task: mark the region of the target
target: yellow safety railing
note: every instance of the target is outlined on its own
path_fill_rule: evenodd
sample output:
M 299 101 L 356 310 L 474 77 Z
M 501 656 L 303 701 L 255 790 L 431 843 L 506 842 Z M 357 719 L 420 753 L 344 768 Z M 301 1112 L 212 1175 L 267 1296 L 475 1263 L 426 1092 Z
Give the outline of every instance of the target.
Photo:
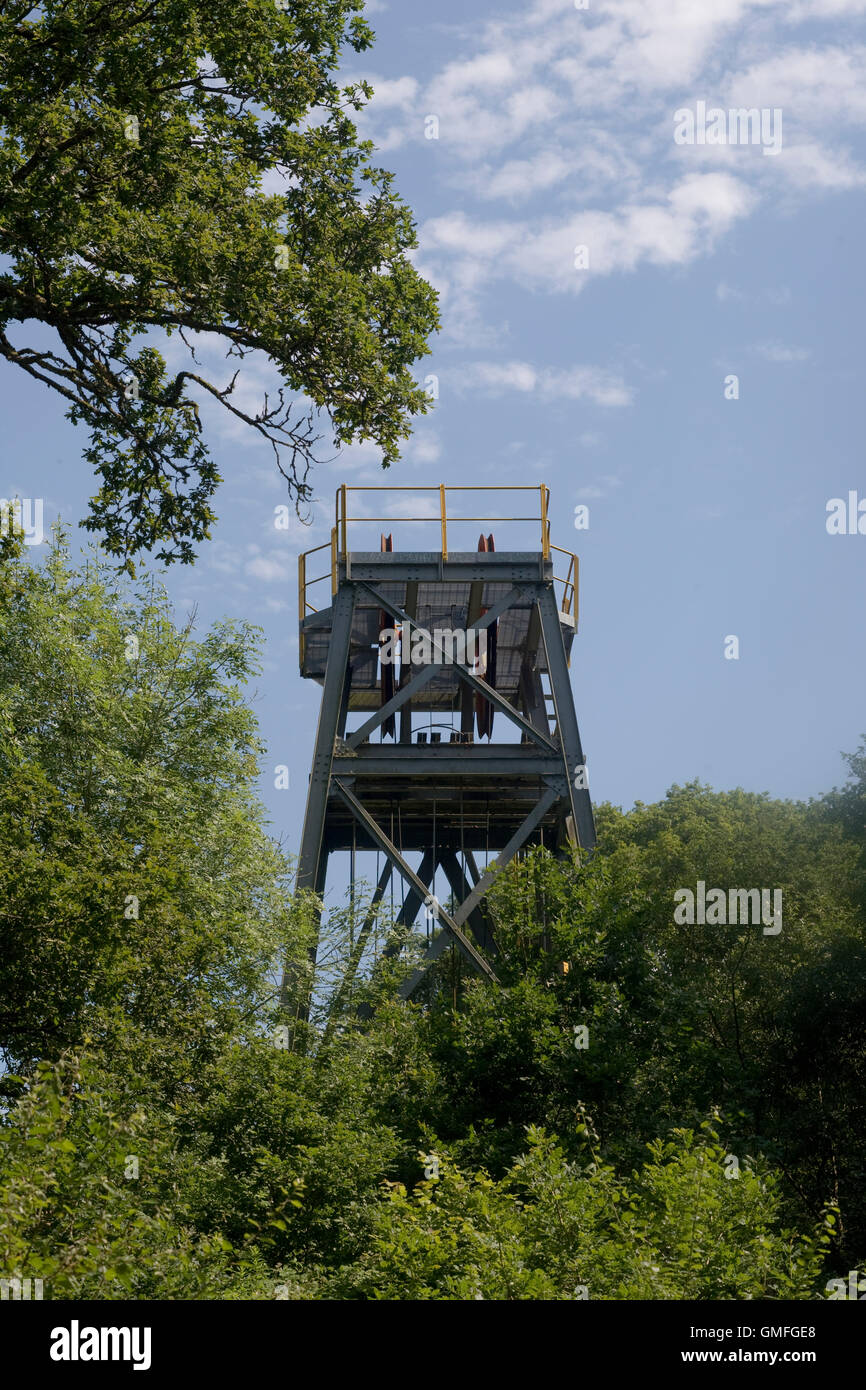
M 352 523 L 436 522 L 437 516 L 428 514 L 424 516 L 380 515 L 349 516 L 348 507 L 350 493 L 385 492 L 407 492 L 415 494 L 427 492 L 438 494 L 442 552 L 444 559 L 448 558 L 448 529 L 447 494 L 458 492 L 523 492 L 538 493 L 540 501 L 539 511 L 536 515 L 498 516 L 451 516 L 451 522 L 473 522 L 492 523 L 536 521 L 540 523 L 542 551 L 546 560 L 550 554 L 549 524 L 548 520 L 549 490 L 546 485 L 466 486 L 437 485 L 426 487 L 351 486 L 343 484 L 336 491 L 335 523 L 338 530 L 340 555 L 344 557 L 348 550 L 348 526 Z
M 539 511 L 533 515 L 498 516 L 451 516 L 451 522 L 509 523 L 534 521 L 540 525 L 541 550 L 545 559 L 550 559 L 552 550 L 567 557 L 569 562 L 566 578 L 554 575 L 554 581 L 562 585 L 561 613 L 572 616 L 576 627 L 578 603 L 578 559 L 573 553 L 550 544 L 549 489 L 544 483 L 536 485 L 483 486 L 479 487 L 440 485 L 425 487 L 352 486 L 343 484 L 336 491 L 335 522 L 329 541 L 299 556 L 299 621 L 318 609 L 309 601 L 308 591 L 312 585 L 324 582 L 330 575 L 332 596 L 337 592 L 339 560 L 345 559 L 349 549 L 349 526 L 354 523 L 383 523 L 440 522 L 441 550 L 444 559 L 448 559 L 448 526 L 447 497 L 450 492 L 522 492 L 537 493 L 539 500 Z M 369 492 L 438 493 L 438 518 L 435 513 L 424 516 L 376 515 L 353 516 L 349 514 L 349 494 Z M 330 571 L 311 579 L 307 578 L 307 558 L 329 547 L 331 552 Z
M 579 560 L 577 555 L 554 545 L 551 549 L 569 558 L 569 566 L 567 574 L 564 580 L 554 574 L 554 581 L 563 584 L 563 590 L 560 608 L 562 613 L 573 617 L 575 630 L 577 629 L 578 619 L 579 567 Z
M 299 579 L 298 584 L 298 609 L 299 622 L 301 625 L 307 614 L 319 611 L 308 599 L 308 591 L 311 586 L 330 578 L 332 597 L 337 591 L 337 567 L 336 530 L 332 529 L 331 540 L 323 544 L 299 555 L 298 564 Z M 331 552 L 331 567 L 323 574 L 307 580 L 307 558 L 329 548 Z M 299 638 L 301 664 L 304 658 L 304 635 L 302 629 Z

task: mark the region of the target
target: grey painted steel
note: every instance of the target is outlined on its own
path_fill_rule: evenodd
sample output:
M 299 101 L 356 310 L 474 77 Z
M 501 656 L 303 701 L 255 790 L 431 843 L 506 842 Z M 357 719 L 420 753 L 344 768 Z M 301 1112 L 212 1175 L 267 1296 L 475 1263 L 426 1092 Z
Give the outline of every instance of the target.
M 472 888 L 459 861 L 457 852 L 445 850 L 440 856 L 440 862 L 448 880 L 453 896 L 459 903 L 470 895 Z M 489 919 L 482 901 L 470 914 L 467 920 L 480 949 L 494 957 L 499 953 Z
M 465 775 L 492 777 L 535 777 L 559 774 L 562 770 L 562 756 L 558 751 L 545 755 L 527 752 L 527 745 L 513 744 L 514 754 L 508 754 L 506 746 L 500 745 L 491 750 L 485 745 L 462 745 L 460 754 L 453 753 L 450 743 L 437 746 L 425 745 L 376 744 L 359 750 L 353 758 L 336 754 L 333 761 L 334 773 L 361 779 L 394 775 L 420 778 Z
M 549 788 L 540 802 L 533 810 L 494 862 L 493 866 L 487 869 L 471 892 L 454 913 L 455 924 L 464 922 L 476 906 L 494 879 L 497 871 L 505 866 L 524 843 L 537 825 L 557 799 L 556 789 Z M 420 964 L 412 974 L 400 987 L 398 993 L 401 998 L 409 998 L 425 975 L 428 968 L 449 944 L 444 928 L 431 944 Z
M 308 1021 L 311 1001 L 311 982 L 316 964 L 318 944 L 318 930 L 316 939 L 308 951 L 308 959 L 310 963 L 310 972 L 303 995 L 297 1006 L 295 1017 L 299 1021 Z M 320 851 L 319 858 L 316 868 L 313 887 L 320 904 L 313 910 L 317 928 L 321 919 L 321 902 L 325 887 L 329 854 L 327 849 Z M 284 967 L 281 978 L 280 995 L 281 1008 L 285 1008 L 287 1004 L 287 991 L 292 980 L 298 978 L 300 973 L 296 966 L 288 968 Z
M 545 732 L 550 732 L 550 726 L 543 694 L 541 678 L 537 670 L 524 665 L 521 670 L 520 677 L 520 688 L 526 714 L 534 726 Z
M 493 865 L 485 870 L 467 898 L 462 902 L 454 915 L 455 921 L 461 923 L 485 894 L 495 878 L 498 871 L 507 865 L 516 853 L 525 843 L 558 798 L 558 790 L 554 787 L 549 787 L 501 852 L 497 856 Z
M 473 885 L 479 881 L 480 875 L 475 859 L 474 854 L 471 850 L 466 850 L 464 856 L 467 868 L 469 872 L 470 878 Z
M 501 712 L 531 737 L 541 747 L 550 750 L 556 749 L 552 739 L 533 727 L 514 706 L 483 680 L 472 673 L 467 666 L 454 662 L 449 663 L 457 676 L 470 685 L 476 692 L 485 696 L 495 708 Z M 401 622 L 411 622 L 402 609 L 388 600 L 369 584 L 362 585 L 385 610 Z M 437 645 L 431 632 L 415 623 L 415 628 L 429 637 L 435 650 Z M 485 621 L 481 618 L 476 626 L 480 626 Z
M 464 683 L 461 688 L 461 732 L 465 734 L 474 734 L 474 720 L 475 716 L 474 697 L 471 687 Z M 480 616 L 481 612 L 484 584 L 478 580 L 470 584 L 467 613 L 467 626 L 473 626 Z
M 423 851 L 422 858 L 417 871 L 417 877 L 425 889 L 423 896 L 416 887 L 411 885 L 397 918 L 397 925 L 403 926 L 410 925 L 414 922 L 418 912 L 427 896 L 435 874 L 436 865 L 432 851 L 428 848 Z
M 384 956 L 393 957 L 398 954 L 402 944 L 401 935 L 398 929 L 410 925 L 414 922 L 421 907 L 428 894 L 429 888 L 434 878 L 436 865 L 432 851 L 428 848 L 424 850 L 417 872 L 417 877 L 425 889 L 423 896 L 415 886 L 410 886 L 394 926 L 394 930 L 383 951 Z
M 412 552 L 398 551 L 388 554 L 377 552 L 352 552 L 347 561 L 341 558 L 338 563 L 338 580 L 342 582 L 348 579 L 355 582 L 393 582 L 394 578 L 425 582 L 505 582 L 508 578 L 514 583 L 550 582 L 553 578 L 553 564 L 538 552 L 450 552 L 446 562 L 438 552 Z
M 436 665 L 427 666 L 405 686 L 400 689 L 397 693 L 359 728 L 351 733 L 345 741 L 353 750 L 366 740 L 373 731 L 383 723 L 385 719 L 398 710 L 433 679 L 437 672 Z
M 398 997 L 405 999 L 409 998 L 424 977 L 430 965 L 435 962 L 452 940 L 447 931 L 443 929 L 436 936 L 416 969 L 398 988 Z
M 484 630 L 494 622 L 506 611 L 512 607 L 520 600 L 525 597 L 525 586 L 514 586 L 509 593 L 503 596 L 487 609 L 485 613 L 468 622 L 467 629 Z
M 406 704 L 401 711 L 399 741 L 404 744 L 411 744 L 412 722 L 411 704 Z M 418 585 L 417 581 L 408 582 L 405 603 L 406 610 L 412 620 L 417 613 L 418 593 Z M 404 672 L 401 670 L 401 685 L 406 684 Z
M 541 635 L 541 621 L 538 600 L 541 586 L 536 586 L 533 592 L 534 602 L 527 632 L 526 647 L 528 658 L 522 665 L 520 676 L 520 691 L 526 713 L 531 723 L 546 733 L 550 734 L 550 725 L 545 704 L 540 674 L 533 662 L 537 656 Z
M 320 630 L 329 628 L 331 624 L 332 611 L 329 606 L 328 608 L 306 615 L 299 625 L 299 629 L 301 633 L 307 633 L 311 631 Z
M 359 821 L 391 860 L 406 882 L 422 892 L 422 899 L 428 895 L 428 891 L 386 834 L 344 784 L 335 777 L 333 786 Z M 498 984 L 495 973 L 462 931 L 461 924 L 467 914 L 462 915 L 459 923 L 440 906 L 436 910 L 437 917 L 443 924 L 443 929 L 451 933 L 465 956 L 489 979 Z
M 393 870 L 390 860 L 386 860 L 357 939 L 353 945 L 345 974 L 337 990 L 323 1037 L 323 1042 L 327 1042 L 332 1034 L 337 1019 L 339 1007 L 351 988 L 353 982 L 377 914 L 377 910 L 387 889 Z
M 436 915 L 442 925 L 419 966 L 399 990 L 408 999 L 430 965 L 452 942 L 486 978 L 496 982 L 495 972 L 463 931 L 465 923 L 484 950 L 496 951 L 483 900 L 498 872 L 538 833 L 546 844 L 551 828 L 561 846 L 570 822 L 583 849 L 594 847 L 595 835 L 589 791 L 573 786 L 574 769 L 584 763 L 566 656 L 572 632 L 564 633 L 553 587 L 553 565 L 538 552 L 453 552 L 446 561 L 440 552 L 355 552 L 338 560 L 338 587 L 331 608 L 304 618 L 301 632 L 330 632 L 324 656 L 313 675 L 324 685 L 299 857 L 298 887 L 323 891 L 329 853 L 359 828 L 365 843 L 384 851 L 387 862 L 354 948 L 340 999 L 356 975 L 378 906 L 395 868 L 408 887 L 397 925 L 412 924 L 441 865 L 458 906 L 451 915 L 439 906 Z M 357 633 L 352 647 L 353 618 L 359 606 L 366 615 L 371 604 L 426 635 L 437 650 L 433 632 L 417 622 L 418 585 L 430 583 L 467 585 L 466 629 L 484 630 L 515 605 L 530 609 L 517 688 L 506 698 L 465 665 L 451 660 L 419 669 L 405 666 L 393 698 L 344 738 L 350 692 L 358 699 L 350 662 L 363 665 L 360 696 L 365 693 L 369 662 Z M 444 665 L 454 668 L 456 705 L 471 731 L 475 691 L 521 730 L 520 744 L 417 745 L 411 742 L 413 701 Z M 511 835 L 491 867 L 480 875 L 474 855 L 486 802 L 494 809 L 486 824 L 496 826 L 493 848 Z M 443 798 L 456 798 L 432 849 L 425 837 L 427 797 Z M 399 742 L 369 744 L 369 735 L 396 711 L 400 712 Z M 403 806 L 403 835 L 399 850 L 382 828 L 389 807 Z M 405 586 L 405 610 L 379 592 L 378 585 Z M 545 707 L 541 679 L 541 643 L 553 697 L 553 711 Z M 480 615 L 484 589 L 491 584 L 510 587 Z M 408 852 L 423 852 L 417 874 L 403 855 L 404 841 Z M 385 946 L 385 956 L 400 952 L 399 931 Z M 462 810 L 465 798 L 469 851 L 464 848 Z M 357 797 L 355 786 L 374 813 Z M 508 794 L 498 796 L 504 780 Z
M 593 849 L 596 843 L 595 829 L 589 790 L 575 788 L 574 781 L 577 768 L 585 765 L 585 761 L 572 697 L 567 660 L 552 585 L 540 593 L 538 602 L 558 735 L 563 754 L 570 806 L 580 847 L 584 849 Z
M 310 889 L 315 887 L 334 752 L 344 687 L 347 680 L 351 630 L 355 603 L 355 592 L 353 586 L 345 585 L 338 591 L 333 604 L 333 627 L 316 737 L 297 872 L 297 888 Z

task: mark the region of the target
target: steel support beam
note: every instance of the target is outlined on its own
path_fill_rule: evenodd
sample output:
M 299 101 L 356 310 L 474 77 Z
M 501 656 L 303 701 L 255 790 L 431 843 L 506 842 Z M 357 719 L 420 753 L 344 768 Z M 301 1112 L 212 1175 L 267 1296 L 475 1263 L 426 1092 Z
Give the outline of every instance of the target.
M 428 891 L 433 881 L 436 867 L 432 850 L 428 848 L 423 851 L 422 858 L 416 875 L 425 889 L 423 896 L 415 886 L 410 886 L 397 920 L 397 925 L 408 926 L 413 924 L 422 905 L 428 895 Z M 393 954 L 387 947 L 386 953 Z
M 481 876 L 469 895 L 460 906 L 454 915 L 456 921 L 462 922 L 486 893 L 493 882 L 498 872 L 507 865 L 517 852 L 526 842 L 557 800 L 560 792 L 554 787 L 548 787 L 538 803 L 528 815 L 504 848 L 497 856 L 492 866 L 488 867 Z
M 401 580 L 425 582 L 466 583 L 476 581 L 500 583 L 510 581 L 514 584 L 548 582 L 553 580 L 553 565 L 538 552 L 461 552 L 449 554 L 448 560 L 444 561 L 441 552 L 394 552 L 388 555 L 371 551 L 351 553 L 346 560 L 340 559 L 338 569 L 339 584 L 349 580 L 368 583 L 392 582 L 396 572 Z
M 383 951 L 383 957 L 393 957 L 397 955 L 403 943 L 399 928 L 411 925 L 415 921 L 418 912 L 428 894 L 429 886 L 433 879 L 436 868 L 431 850 L 425 849 L 416 875 L 425 889 L 423 896 L 415 886 L 410 886 L 389 938 Z
M 384 948 L 385 957 L 398 955 L 411 925 L 431 892 L 440 865 L 457 906 L 451 913 L 434 903 L 439 928 L 418 967 L 399 989 L 409 999 L 431 963 L 452 943 L 487 980 L 498 981 L 485 955 L 496 951 L 486 897 L 498 873 L 530 842 L 557 843 L 561 853 L 569 835 L 586 851 L 596 843 L 589 791 L 573 784 L 585 763 L 572 696 L 567 655 L 572 635 L 557 607 L 551 561 L 538 552 L 433 552 L 352 552 L 337 557 L 337 589 L 330 609 L 303 618 L 301 632 L 328 632 L 330 638 L 308 673 L 324 684 L 299 854 L 297 888 L 322 895 L 330 850 L 355 847 L 383 850 L 386 862 L 358 936 L 348 951 L 346 975 L 335 996 L 334 1019 L 346 1003 L 369 945 L 373 922 L 395 870 L 406 886 L 403 908 Z M 456 662 L 432 630 L 417 623 L 419 585 L 462 585 L 459 601 L 468 631 L 490 630 L 509 609 L 519 608 L 505 630 L 518 632 L 519 682 L 504 695 L 475 672 L 473 661 Z M 416 746 L 412 742 L 413 715 L 418 707 L 458 709 L 464 733 L 474 726 L 474 696 L 481 696 L 519 731 L 520 743 Z M 404 626 L 400 683 L 380 709 L 369 695 L 369 660 L 356 658 L 352 640 L 365 644 L 371 607 Z M 411 632 L 415 629 L 431 644 L 434 661 L 420 669 L 409 661 Z M 428 800 L 449 803 L 434 845 L 430 845 Z M 399 739 L 371 745 L 369 736 L 399 714 Z M 475 856 L 486 841 L 496 860 L 481 874 Z M 481 606 L 491 583 L 506 591 L 481 615 Z M 364 722 L 345 736 L 350 703 Z M 546 708 L 541 678 L 549 672 L 553 708 Z M 381 589 L 393 593 L 395 585 L 405 607 L 387 599 Z M 309 996 L 298 1008 L 299 1019 L 309 1013 Z M 393 816 L 402 812 L 400 836 Z M 418 873 L 408 861 L 420 855 Z M 391 834 L 384 830 L 391 807 Z
M 353 983 L 381 902 L 390 881 L 393 870 L 390 860 L 386 860 L 357 939 L 353 944 L 346 970 L 333 1001 L 322 1041 L 327 1042 L 332 1034 L 340 1008 Z
M 466 899 L 462 902 L 454 914 L 455 925 L 466 920 L 491 885 L 497 873 L 508 864 L 518 850 L 526 841 L 557 799 L 559 794 L 555 788 L 548 788 L 541 800 L 498 856 L 492 865 L 487 869 Z M 425 974 L 428 967 L 442 952 L 448 944 L 447 933 L 443 930 L 436 937 L 416 970 L 399 988 L 400 997 L 409 998 Z
M 592 808 L 588 789 L 574 787 L 578 769 L 586 767 L 571 690 L 569 671 L 554 593 L 552 585 L 543 589 L 538 599 L 542 630 L 555 714 L 557 739 L 562 749 L 570 808 L 580 847 L 586 850 L 594 849 L 596 838 Z
M 489 700 L 491 704 L 531 737 L 533 741 L 546 750 L 555 749 L 554 741 L 536 729 L 502 696 L 482 679 L 470 671 L 467 666 L 454 662 L 448 662 L 459 679 L 469 684 L 475 691 Z M 388 600 L 369 584 L 364 584 L 364 588 L 372 595 L 384 610 L 390 612 L 395 619 L 402 622 L 411 623 L 411 621 L 402 609 Z M 415 624 L 416 629 L 425 634 L 430 640 L 435 651 L 437 646 L 433 634 Z M 487 614 L 477 622 L 476 627 L 486 626 Z
M 471 688 L 464 684 L 461 688 L 461 732 L 465 735 L 474 733 L 474 697 Z M 467 626 L 474 626 L 481 614 L 483 592 L 484 584 L 480 581 L 475 581 L 470 586 L 467 614 Z
M 500 779 L 504 777 L 536 777 L 561 775 L 563 765 L 560 750 L 543 754 L 529 750 L 525 744 L 494 745 L 492 750 L 486 745 L 461 745 L 459 754 L 451 744 L 418 746 L 376 744 L 361 748 L 355 756 L 345 757 L 338 752 L 333 761 L 333 774 L 361 779 L 396 776 L 405 776 L 414 779 L 452 776 Z
M 399 741 L 403 744 L 411 744 L 412 724 L 411 703 L 405 705 L 401 711 Z M 418 581 L 411 581 L 407 583 L 406 604 L 406 610 L 413 622 L 417 613 L 418 591 Z M 407 684 L 411 676 L 411 667 L 405 663 L 401 668 L 401 687 Z
M 436 666 L 432 665 L 423 669 L 395 694 L 387 703 L 383 705 L 358 729 L 352 732 L 346 739 L 347 746 L 354 749 L 364 742 L 384 721 L 408 702 L 433 679 L 437 670 Z M 401 741 L 401 746 L 407 746 Z
M 538 600 L 540 586 L 536 586 L 534 593 L 535 600 L 532 610 L 526 638 L 526 649 L 529 659 L 522 664 L 520 675 L 520 691 L 527 717 L 533 725 L 549 735 L 550 726 L 545 703 L 540 675 L 534 663 L 541 637 L 541 621 Z
M 445 850 L 440 856 L 440 862 L 454 897 L 459 903 L 466 899 L 472 891 L 472 886 L 468 881 L 455 851 Z M 488 914 L 484 910 L 483 903 L 479 903 L 467 920 L 480 949 L 495 957 L 498 953 Z
M 303 997 L 298 1004 L 295 1015 L 296 1019 L 305 1022 L 309 1019 L 309 1015 L 313 976 L 316 964 L 318 941 L 318 929 L 321 919 L 321 906 L 326 882 L 329 851 L 325 848 L 320 851 L 313 884 L 313 889 L 318 901 L 316 906 L 312 909 L 317 928 L 317 938 L 309 952 L 310 971 Z M 285 1008 L 287 1004 L 287 994 L 293 978 L 297 979 L 299 973 L 297 967 L 283 967 L 280 990 L 281 1007 Z
M 355 601 L 354 586 L 344 584 L 334 598 L 332 634 L 318 723 L 297 872 L 297 888 L 302 890 L 315 888 L 334 753 L 335 741 L 348 671 L 351 632 Z
M 471 850 L 466 850 L 464 856 L 466 864 L 473 886 L 478 882 L 480 875 L 475 859 L 474 854 Z
M 389 858 L 407 883 L 421 891 L 422 900 L 428 896 L 428 890 L 382 829 L 370 815 L 353 794 L 339 779 L 334 778 L 334 789 L 374 840 Z M 496 975 L 462 930 L 461 925 L 440 906 L 436 910 L 437 917 L 443 924 L 443 928 L 453 936 L 455 942 L 477 970 L 493 982 L 498 983 Z M 468 914 L 463 914 L 462 922 Z

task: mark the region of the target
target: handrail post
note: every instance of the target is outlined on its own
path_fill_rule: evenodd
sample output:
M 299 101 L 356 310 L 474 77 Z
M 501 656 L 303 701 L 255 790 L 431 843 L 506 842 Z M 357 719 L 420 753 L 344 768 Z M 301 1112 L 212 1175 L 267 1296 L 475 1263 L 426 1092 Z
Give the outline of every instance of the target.
M 298 588 L 299 610 L 299 624 L 301 628 L 299 632 L 299 656 L 301 668 L 303 668 L 304 654 L 304 636 L 302 628 L 303 621 L 306 614 L 306 555 L 302 552 L 298 559 Z
M 347 552 L 347 485 L 343 484 L 340 489 L 342 508 L 342 536 L 341 534 L 343 556 L 345 559 Z
M 446 491 L 444 483 L 439 485 L 440 495 L 441 535 L 443 559 L 447 561 L 448 556 L 447 545 L 447 529 L 446 506 Z
M 331 530 L 331 586 L 332 598 L 337 592 L 338 582 L 337 577 L 338 573 L 337 556 L 337 525 Z
M 575 634 L 578 629 L 578 607 L 579 585 L 579 556 L 573 555 L 574 565 L 573 597 L 574 607 L 574 622 Z
M 542 533 L 542 547 L 543 555 L 546 560 L 550 558 L 549 524 L 547 518 L 547 510 L 548 502 L 546 485 L 543 483 L 539 485 L 540 490 Z

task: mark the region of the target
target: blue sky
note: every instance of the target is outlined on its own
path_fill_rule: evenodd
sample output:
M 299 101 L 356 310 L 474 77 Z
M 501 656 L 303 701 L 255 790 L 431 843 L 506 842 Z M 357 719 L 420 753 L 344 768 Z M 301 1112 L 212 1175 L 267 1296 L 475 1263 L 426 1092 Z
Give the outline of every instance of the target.
M 269 750 L 261 787 L 277 833 L 297 846 L 320 691 L 297 675 L 297 553 L 327 539 L 336 484 L 547 483 L 552 491 L 553 541 L 581 553 L 581 619 L 571 670 L 593 797 L 629 806 L 692 778 L 795 798 L 813 797 L 845 779 L 840 750 L 854 750 L 865 728 L 863 614 L 866 535 L 828 535 L 828 499 L 866 492 L 863 455 L 864 259 L 866 0 L 593 0 L 581 11 L 569 0 L 464 3 L 376 2 L 367 8 L 378 38 L 374 50 L 347 60 L 346 76 L 367 76 L 377 93 L 358 125 L 377 143 L 419 225 L 418 266 L 440 290 L 443 331 L 416 373 L 439 378 L 439 400 L 418 426 L 401 462 L 383 477 L 372 448 L 354 446 L 318 474 L 314 525 L 275 530 L 273 509 L 285 498 L 269 450 L 208 405 L 203 410 L 224 480 L 218 499 L 219 523 L 195 566 L 165 572 L 180 617 L 196 603 L 201 626 L 223 615 L 249 618 L 266 630 L 265 668 L 254 699 Z M 85 437 L 64 420 L 64 404 L 4 363 L 0 375 L 4 423 L 2 495 L 44 496 L 47 519 L 79 520 L 95 487 L 81 458 Z M 701 101 L 724 110 L 749 106 L 781 112 L 782 149 L 770 155 L 758 144 L 677 145 L 674 113 Z M 252 366 L 244 388 L 254 402 L 267 372 Z M 273 768 L 289 765 L 291 789 L 275 791 Z M 578 504 L 590 506 L 589 530 L 572 527 Z M 739 660 L 724 659 L 725 637 L 739 637 Z M 396 547 L 411 548 L 413 535 L 393 525 Z M 739 399 L 725 399 L 725 378 L 739 377 Z M 589 269 L 575 268 L 575 246 L 588 247 Z

